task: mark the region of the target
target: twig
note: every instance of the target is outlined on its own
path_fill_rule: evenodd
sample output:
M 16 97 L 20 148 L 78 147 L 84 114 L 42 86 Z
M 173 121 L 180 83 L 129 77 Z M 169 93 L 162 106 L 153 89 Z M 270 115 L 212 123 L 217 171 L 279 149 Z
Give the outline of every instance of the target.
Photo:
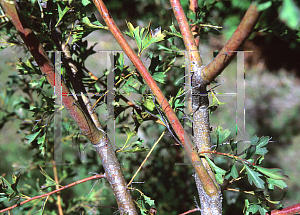
M 164 136 L 165 132 L 165 130 L 154 144 L 149 152 L 142 163 L 141 164 L 136 172 L 130 181 L 127 185 L 127 187 L 131 184 L 138 173 L 141 169 L 144 164 L 147 160 L 154 149 L 163 136 Z
M 111 16 L 108 11 L 102 0 L 93 0 L 93 1 L 109 29 L 125 53 L 132 62 L 139 72 L 144 80 L 155 96 L 157 100 L 168 119 L 188 155 L 193 166 L 197 174 L 202 181 L 205 185 L 204 189 L 209 196 L 213 196 L 218 194 L 218 190 L 215 184 L 209 175 L 198 155 L 188 135 L 184 129 L 172 108 L 166 99 L 164 95 L 153 78 L 149 72 L 143 64 L 141 60 L 136 54 L 127 42 Z
M 33 200 L 41 198 L 46 197 L 53 194 L 68 188 L 84 182 L 95 179 L 105 178 L 105 175 L 95 175 L 90 177 L 89 177 L 72 183 L 68 185 L 67 185 L 55 190 L 48 193 L 43 194 L 38 196 L 32 197 L 22 202 L 16 204 L 10 207 L 6 208 L 2 210 L 0 210 L 0 213 L 2 213 L 6 211 L 9 211 L 19 206 L 27 203 Z

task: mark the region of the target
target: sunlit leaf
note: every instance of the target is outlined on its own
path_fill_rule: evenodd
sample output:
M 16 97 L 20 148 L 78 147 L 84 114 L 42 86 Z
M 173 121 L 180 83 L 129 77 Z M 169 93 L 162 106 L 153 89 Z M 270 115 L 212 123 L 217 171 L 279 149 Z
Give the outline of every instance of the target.
M 276 186 L 282 189 L 286 188 L 287 186 L 287 184 L 282 180 L 278 180 L 270 178 L 267 178 L 268 188 L 270 189 L 274 189 L 274 186 Z
M 258 166 L 255 166 L 255 170 L 256 169 L 263 174 L 273 179 L 280 180 L 286 180 L 290 179 L 290 178 L 282 173 L 285 172 L 281 169 L 277 168 L 266 168 Z
M 251 186 L 253 182 L 254 183 L 256 187 L 261 188 L 259 189 L 264 189 L 264 184 L 265 182 L 260 178 L 259 177 L 259 176 L 263 176 L 257 172 L 246 165 L 245 166 L 247 172 L 248 178 L 248 180 Z
M 57 6 L 58 4 L 58 8 L 59 18 L 55 26 L 56 28 L 61 21 L 64 16 L 70 9 L 67 5 L 64 9 L 63 11 L 58 3 Z
M 210 165 L 213 170 L 214 170 L 216 174 L 215 174 L 217 182 L 220 184 L 223 184 L 224 180 L 224 176 L 226 172 L 226 171 L 217 166 L 211 161 L 207 155 L 204 155 L 206 159 Z
M 27 141 L 29 145 L 33 140 L 35 140 L 38 135 L 41 131 L 43 129 L 38 130 L 40 131 L 34 133 L 34 134 L 27 135 L 25 138 L 29 140 Z
M 46 184 L 41 187 L 40 190 L 45 189 L 49 187 L 57 185 L 57 183 L 47 174 L 41 166 L 40 167 L 41 170 L 39 171 L 45 176 L 46 180 Z
M 283 5 L 281 10 L 279 13 L 279 18 L 291 28 L 294 29 L 299 29 L 300 23 L 300 10 L 294 2 L 293 0 L 283 0 Z
M 223 130 L 222 126 L 219 126 L 215 128 L 214 131 L 215 136 L 216 135 L 217 141 L 217 145 L 218 147 L 220 143 L 221 144 L 225 142 L 225 141 L 229 136 L 231 132 L 227 129 L 223 131 Z

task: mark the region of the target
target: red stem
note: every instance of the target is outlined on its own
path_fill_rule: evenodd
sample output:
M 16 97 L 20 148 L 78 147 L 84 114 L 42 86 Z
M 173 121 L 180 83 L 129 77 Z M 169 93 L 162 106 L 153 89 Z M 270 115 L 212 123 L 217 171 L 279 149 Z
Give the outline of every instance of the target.
M 196 14 L 196 19 L 197 19 L 197 14 L 199 10 L 198 1 L 196 0 L 190 0 L 189 8 L 192 12 Z M 195 43 L 196 47 L 199 47 L 200 39 L 200 38 L 201 37 L 197 36 L 199 29 L 199 27 L 198 26 L 195 26 L 191 27 L 191 32 L 193 32 L 195 36 L 194 35 Z M 196 20 L 192 20 L 192 21 L 196 21 Z
M 281 210 L 274 210 L 270 212 L 272 213 L 266 213 L 266 215 L 270 214 L 273 215 L 289 215 L 300 214 L 300 203 L 293 205 L 285 208 Z
M 208 64 L 203 70 L 202 76 L 203 80 L 207 83 L 211 83 L 216 77 L 222 73 L 222 72 L 232 60 L 236 54 L 236 52 L 230 52 L 235 51 L 240 48 L 245 41 L 251 34 L 262 12 L 258 12 L 256 3 L 252 3 L 248 9 L 245 15 L 234 33 L 230 39 L 218 54 L 215 59 Z
M 102 0 L 93 0 L 93 1 L 109 29 L 125 53 L 129 58 L 137 69 L 152 92 L 156 97 L 159 104 L 162 108 L 173 128 L 189 157 L 191 162 L 193 165 L 197 174 L 205 186 L 205 190 L 208 195 L 216 195 L 218 192 L 216 186 L 208 174 L 201 161 L 187 133 L 186 133 L 176 115 L 162 92 L 140 59 L 132 49 L 123 36 L 121 32 L 115 23 L 108 11 Z
M 2 210 L 0 210 L 0 213 L 2 213 L 6 211 L 9 211 L 17 207 L 27 203 L 33 200 L 45 197 L 53 194 L 68 188 L 79 184 L 90 180 L 102 178 L 106 178 L 105 177 L 104 175 L 96 175 L 89 177 L 72 183 L 68 185 L 67 185 L 55 190 L 48 193 L 43 194 L 38 196 L 32 197 L 22 202 L 16 204 L 10 207 L 6 208 Z
M 190 61 L 194 61 L 195 62 L 200 66 L 202 65 L 202 60 L 198 51 L 198 49 L 193 36 L 186 17 L 180 2 L 179 0 L 170 0 L 170 3 L 173 9 L 174 14 L 179 25 L 180 30 L 183 37 L 184 42 L 186 50 L 190 52 L 189 53 Z

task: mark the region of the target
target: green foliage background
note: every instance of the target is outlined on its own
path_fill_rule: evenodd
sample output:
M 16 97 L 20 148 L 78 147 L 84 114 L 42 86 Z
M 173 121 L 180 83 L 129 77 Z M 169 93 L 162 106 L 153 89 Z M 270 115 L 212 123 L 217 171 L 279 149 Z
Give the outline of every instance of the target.
M 53 178 L 52 167 L 46 164 L 51 162 L 51 150 L 53 142 L 53 123 L 49 123 L 48 128 L 42 127 L 48 122 L 48 118 L 38 121 L 32 115 L 36 110 L 38 119 L 43 119 L 43 112 L 49 111 L 53 105 L 53 92 L 45 82 L 42 88 L 37 87 L 43 84 L 43 79 L 34 69 L 34 64 L 25 61 L 29 58 L 23 52 L 24 48 L 14 30 L 9 31 L 11 23 L 7 23 L 0 33 L 3 38 L 11 37 L 12 46 L 1 51 L 0 114 L 1 136 L 1 173 L 10 183 L 12 174 L 21 174 L 17 190 L 29 196 L 40 195 L 39 188 L 46 183 L 45 178 L 39 171 L 38 165 L 42 165 L 46 172 Z M 285 206 L 298 203 L 300 196 L 293 191 L 299 189 L 298 174 L 299 161 L 295 160 L 299 139 L 299 83 L 299 74 L 279 68 L 272 72 L 253 64 L 246 72 L 246 112 L 247 128 L 250 136 L 270 136 L 276 142 L 268 145 L 269 154 L 265 158 L 265 167 L 281 167 L 291 179 L 288 183 L 286 197 L 283 202 Z M 173 165 L 177 163 L 186 163 L 181 146 L 174 146 L 174 138 L 166 136 L 158 145 L 137 178 L 140 183 L 133 185 L 154 200 L 159 214 L 174 214 L 182 213 L 195 207 L 195 199 L 199 202 L 194 181 L 192 167 L 188 165 Z M 62 141 L 64 161 L 67 165 L 58 165 L 60 183 L 64 185 L 89 176 L 91 172 L 103 173 L 99 160 L 90 145 L 85 146 L 86 142 L 78 133 L 78 129 L 63 109 L 63 136 L 67 138 Z M 223 27 L 222 35 L 214 35 L 222 33 L 208 28 L 203 28 L 201 34 L 201 49 L 204 62 L 208 63 L 212 58 L 214 50 L 210 47 L 210 38 L 214 36 L 224 42 L 229 38 L 240 21 L 251 1 L 204 1 L 198 1 L 202 9 L 201 22 Z M 135 27 L 139 25 L 145 28 L 151 19 L 151 29 L 159 28 L 170 31 L 174 17 L 168 2 L 162 0 L 148 1 L 144 0 L 126 1 L 113 1 L 107 1 L 107 7 L 123 31 L 128 30 L 125 19 Z M 116 209 L 92 207 L 97 205 L 117 207 L 109 185 L 103 179 L 94 187 L 93 181 L 82 184 L 61 192 L 65 214 L 91 213 L 100 214 L 112 214 Z M 87 58 L 85 65 L 99 77 L 105 72 L 105 56 L 98 53 L 91 55 L 98 50 L 119 50 L 118 46 L 107 30 L 102 29 L 87 36 L 95 28 L 85 19 L 84 32 L 80 35 L 81 28 L 77 27 L 79 47 L 75 48 L 74 55 L 81 56 L 77 62 L 84 66 L 82 60 Z M 264 3 L 273 2 L 263 15 L 256 29 L 264 34 L 265 41 L 272 41 L 273 37 L 279 37 L 289 45 L 288 49 L 299 49 L 299 23 L 295 17 L 283 18 L 284 23 L 278 18 L 282 1 L 263 1 Z M 219 100 L 228 104 L 219 107 L 211 116 L 211 125 L 214 129 L 219 125 L 232 130 L 230 138 L 234 138 L 235 122 L 235 99 L 219 96 Z M 255 196 L 224 191 L 224 214 L 241 214 L 247 198 L 251 202 L 258 202 Z M 118 153 L 126 179 L 129 180 L 145 157 L 146 152 L 134 153 Z M 165 128 L 150 121 L 141 125 L 138 135 L 144 142 L 144 147 L 150 148 Z M 166 96 L 174 96 L 181 85 L 175 83 L 182 75 L 184 69 L 179 64 L 172 67 L 172 73 L 167 73 L 163 78 L 166 84 L 160 84 Z M 234 61 L 216 81 L 224 84 L 216 88 L 214 92 L 235 92 L 236 65 Z M 96 20 L 92 13 L 96 9 L 87 1 L 72 3 L 79 12 L 74 15 L 82 21 L 87 14 L 92 23 Z M 120 125 L 124 120 L 133 131 L 133 121 L 125 120 L 132 113 L 128 110 L 122 114 L 116 123 L 116 143 L 123 142 L 126 137 L 125 129 Z M 39 37 L 44 40 L 46 50 L 50 51 L 57 47 L 47 41 L 47 26 L 40 23 L 33 26 Z M 40 129 L 47 130 L 47 140 L 41 145 L 43 135 L 29 143 L 25 137 Z M 56 214 L 56 195 L 52 195 L 48 200 L 45 214 Z M 30 211 L 34 204 L 28 204 L 14 209 L 14 214 L 35 213 Z M 222 168 L 228 169 L 228 158 L 215 155 L 215 163 Z M 70 29 L 69 23 L 73 23 L 74 17 L 66 15 L 62 17 L 61 28 Z M 162 51 L 158 49 L 155 44 L 142 54 L 148 66 L 153 58 L 146 60 L 148 50 L 162 55 Z M 275 192 L 269 191 L 269 195 L 276 200 L 281 199 L 285 191 L 275 188 Z M 253 190 L 245 178 L 235 185 L 244 190 Z M 33 15 L 40 11 L 24 3 L 24 10 Z M 184 49 L 181 39 L 176 37 L 173 42 L 178 49 Z M 129 98 L 141 102 L 143 98 L 132 93 Z M 97 110 L 104 123 L 103 105 Z M 91 80 L 85 79 L 89 89 L 95 90 Z M 119 71 L 120 75 L 129 73 L 135 69 L 131 66 L 129 71 Z M 182 1 L 183 6 L 188 13 L 188 1 Z M 27 67 L 23 64 L 17 66 L 18 57 L 25 63 Z M 2 201 L 0 208 L 7 207 L 8 202 Z M 19 75 L 25 71 L 33 71 L 25 76 Z M 171 43 L 164 41 L 158 44 L 167 46 Z M 140 193 L 133 191 L 134 198 L 138 198 Z M 45 20 L 50 19 L 50 14 L 45 14 Z M 127 37 L 132 45 L 136 43 Z M 98 44 L 91 48 L 95 40 Z M 58 3 L 63 9 L 64 3 Z M 57 16 L 63 16 L 56 10 Z M 290 10 L 284 14 L 296 12 Z M 100 93 L 106 89 L 100 87 Z M 136 136 L 131 141 L 138 141 Z M 29 110 L 30 106 L 38 108 Z M 37 204 L 42 207 L 42 201 Z M 284 3 L 291 4 L 291 0 Z M 38 4 L 33 1 L 36 8 Z M 52 189 L 46 188 L 48 192 Z M 129 64 L 125 59 L 125 64 Z M 286 27 L 285 22 L 290 28 Z

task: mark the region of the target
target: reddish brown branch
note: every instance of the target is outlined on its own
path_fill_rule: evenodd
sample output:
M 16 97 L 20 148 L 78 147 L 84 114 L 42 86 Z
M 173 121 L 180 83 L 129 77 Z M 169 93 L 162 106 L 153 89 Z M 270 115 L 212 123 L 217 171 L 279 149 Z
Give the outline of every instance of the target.
M 190 62 L 191 61 L 195 62 L 199 65 L 197 66 L 201 66 L 202 64 L 202 60 L 198 51 L 198 49 L 193 36 L 186 17 L 180 2 L 179 0 L 170 0 L 170 3 L 173 9 L 174 14 L 179 25 L 180 30 L 183 37 L 184 42 L 186 50 L 189 51 Z
M 293 205 L 285 208 L 281 210 L 274 210 L 269 213 L 266 213 L 266 215 L 289 215 L 300 214 L 300 203 Z
M 61 85 L 62 99 L 63 104 L 80 129 L 83 135 L 85 135 L 92 144 L 100 157 L 101 161 L 106 173 L 106 177 L 110 184 L 114 193 L 121 214 L 126 213 L 133 215 L 137 214 L 135 206 L 132 197 L 126 188 L 126 182 L 120 165 L 113 148 L 108 139 L 104 138 L 104 133 L 95 126 L 90 116 L 85 113 L 76 102 L 73 96 L 69 96 L 70 93 L 64 82 L 56 83 L 56 84 Z M 46 77 L 51 86 L 55 87 L 55 73 L 54 67 L 44 50 L 41 44 L 26 22 L 17 11 L 14 2 L 2 0 L 0 2 L 6 14 L 14 25 L 31 53 L 42 72 Z
M 2 213 L 6 211 L 9 211 L 17 207 L 39 198 L 47 197 L 48 196 L 61 191 L 68 188 L 79 184 L 90 180 L 104 178 L 106 177 L 103 175 L 95 175 L 90 177 L 89 177 L 72 183 L 68 185 L 67 185 L 55 190 L 48 193 L 43 194 L 38 196 L 32 197 L 24 201 L 7 208 L 0 210 L 0 213 Z
M 108 11 L 102 0 L 93 0 L 93 1 L 109 29 L 123 50 L 132 62 L 137 69 L 148 86 L 156 97 L 158 102 L 161 106 L 169 121 L 187 153 L 194 168 L 199 177 L 205 185 L 205 190 L 208 195 L 214 195 L 218 193 L 216 186 L 208 174 L 201 161 L 187 133 L 186 133 L 176 115 L 162 92 L 140 59 L 132 49 L 123 36 L 121 32 L 115 23 Z
M 216 77 L 222 73 L 222 72 L 232 60 L 236 54 L 236 52 L 231 52 L 238 50 L 245 41 L 251 34 L 262 12 L 258 12 L 256 3 L 252 3 L 248 9 L 245 15 L 234 33 L 230 39 L 218 54 L 215 59 L 208 64 L 203 70 L 202 76 L 203 80 L 207 83 L 211 83 Z
M 28 26 L 24 19 L 20 18 L 18 13 L 17 13 L 15 5 L 9 2 L 2 0 L 1 4 L 4 9 L 6 14 L 14 25 L 31 53 L 42 72 L 46 76 L 47 80 L 53 88 L 55 85 L 55 73 L 54 67 L 34 33 Z M 62 102 L 64 106 L 68 111 L 71 116 L 75 121 L 84 135 L 93 143 L 97 143 L 99 139 L 101 139 L 103 135 L 95 126 L 90 119 L 86 117 L 84 113 L 75 105 L 76 101 L 72 96 L 68 96 L 70 93 L 68 89 L 64 83 L 62 83 Z
M 195 12 L 196 18 L 197 19 L 197 14 L 199 11 L 198 1 L 196 0 L 190 0 L 189 3 L 190 1 L 189 6 L 189 8 L 194 14 Z M 193 26 L 192 28 L 191 26 L 191 31 L 194 36 L 196 47 L 199 47 L 200 39 L 200 37 L 198 35 L 199 27 L 197 26 Z M 192 21 L 196 21 L 197 20 L 192 20 Z

